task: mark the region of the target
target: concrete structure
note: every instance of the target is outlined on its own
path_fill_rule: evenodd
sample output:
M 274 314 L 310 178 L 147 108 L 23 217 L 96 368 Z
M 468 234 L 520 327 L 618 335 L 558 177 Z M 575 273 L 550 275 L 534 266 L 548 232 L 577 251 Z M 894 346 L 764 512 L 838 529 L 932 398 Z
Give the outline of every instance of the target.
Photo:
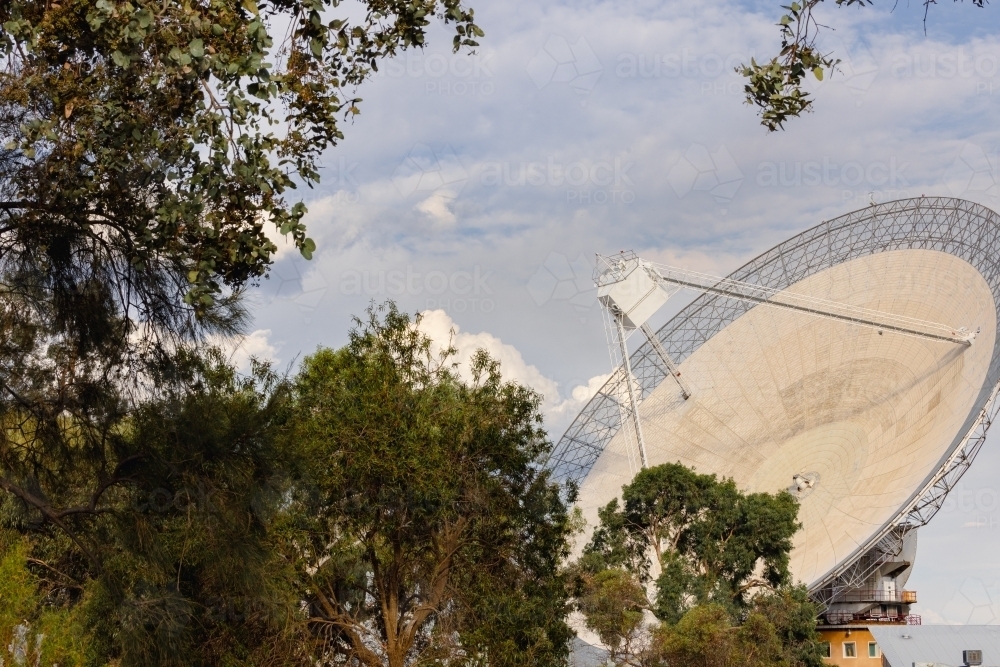
M 699 471 L 733 478 L 745 491 L 790 491 L 800 500 L 802 529 L 796 536 L 790 564 L 793 576 L 827 607 L 824 622 L 848 627 L 865 620 L 904 623 L 916 594 L 903 590 L 915 557 L 916 527 L 928 521 L 975 455 L 996 412 L 1000 362 L 997 328 L 1000 293 L 1000 217 L 982 206 L 958 200 L 921 198 L 874 206 L 825 223 L 774 248 L 730 276 L 774 290 L 980 332 L 972 346 L 925 338 L 708 294 L 699 298 L 655 334 L 692 389 L 686 401 L 648 342 L 631 354 L 629 367 L 641 397 L 638 409 L 649 465 L 678 461 Z M 597 509 L 616 497 L 637 471 L 628 430 L 620 429 L 619 408 L 625 376 L 623 364 L 558 443 L 551 465 L 559 476 L 580 482 L 579 502 L 590 527 L 597 524 Z

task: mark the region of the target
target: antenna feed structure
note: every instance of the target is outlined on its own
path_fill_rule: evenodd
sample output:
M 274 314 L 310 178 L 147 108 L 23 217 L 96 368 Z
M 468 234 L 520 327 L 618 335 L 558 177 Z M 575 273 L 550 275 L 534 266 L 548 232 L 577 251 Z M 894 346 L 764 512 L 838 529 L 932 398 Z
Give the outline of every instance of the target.
M 672 296 L 682 289 L 667 282 L 653 264 L 638 257 L 630 251 L 611 257 L 597 256 L 597 269 L 595 273 L 595 283 L 598 289 L 598 300 L 616 321 L 620 321 L 622 330 L 626 335 L 639 328 L 650 343 L 666 370 L 678 385 L 685 400 L 691 397 L 691 390 L 681 378 L 681 372 L 666 351 L 661 342 L 648 324 L 648 319 Z
M 597 255 L 594 278 L 599 300 L 608 316 L 606 320 L 614 370 L 625 372 L 628 379 L 618 400 L 623 427 L 632 432 L 638 446 L 640 466 L 646 468 L 646 452 L 638 410 L 642 395 L 639 384 L 633 375 L 626 340 L 637 328 L 646 337 L 665 370 L 676 382 L 684 400 L 690 399 L 691 392 L 677 367 L 647 322 L 678 290 L 689 288 L 706 293 L 837 320 L 875 329 L 880 337 L 886 332 L 967 346 L 972 345 L 980 331 L 954 327 L 834 301 L 774 289 L 729 278 L 720 278 L 685 269 L 652 263 L 639 257 L 631 250 L 610 256 Z
M 598 292 L 598 299 L 609 316 L 608 326 L 613 365 L 626 373 L 625 394 L 618 399 L 622 423 L 626 430 L 631 431 L 639 453 L 639 467 L 647 467 L 646 451 L 638 409 L 641 391 L 633 375 L 626 340 L 636 329 L 640 330 L 649 341 L 668 374 L 675 380 L 685 401 L 691 396 L 690 390 L 682 380 L 680 372 L 647 322 L 671 296 L 681 289 L 664 281 L 654 266 L 631 252 L 610 256 L 597 255 L 594 279 Z
M 642 327 L 655 312 L 678 290 L 672 289 L 664 282 L 652 263 L 641 259 L 630 251 L 612 257 L 597 256 L 597 267 L 595 278 L 599 302 L 621 321 L 623 328 L 628 332 Z

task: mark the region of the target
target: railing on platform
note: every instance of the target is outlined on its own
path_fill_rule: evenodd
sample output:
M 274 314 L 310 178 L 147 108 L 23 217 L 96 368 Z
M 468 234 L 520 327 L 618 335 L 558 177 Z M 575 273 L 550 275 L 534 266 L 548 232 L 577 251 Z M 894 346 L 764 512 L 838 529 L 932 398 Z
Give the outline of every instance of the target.
M 912 604 L 917 602 L 917 595 L 915 591 L 889 591 L 879 588 L 865 588 L 861 589 L 851 589 L 844 592 L 837 597 L 837 601 L 848 602 L 891 602 L 907 604 Z
M 831 612 L 825 615 L 826 623 L 830 625 L 841 625 L 855 623 L 889 624 L 910 625 L 922 625 L 922 620 L 920 615 L 906 615 L 892 614 L 880 615 L 875 609 L 870 611 L 858 613 L 846 612 Z

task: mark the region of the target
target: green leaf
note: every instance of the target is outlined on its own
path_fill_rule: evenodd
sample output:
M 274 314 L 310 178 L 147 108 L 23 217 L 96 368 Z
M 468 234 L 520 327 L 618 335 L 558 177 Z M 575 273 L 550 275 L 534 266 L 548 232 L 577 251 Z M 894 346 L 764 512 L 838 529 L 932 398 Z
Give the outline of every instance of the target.
M 203 40 L 199 38 L 195 38 L 189 45 L 189 51 L 192 56 L 196 58 L 200 58 L 204 56 L 204 47 Z
M 255 1 L 253 0 L 242 0 L 242 5 L 245 9 L 251 13 L 256 16 L 259 15 L 259 10 Z
M 311 260 L 313 254 L 316 249 L 316 245 L 314 241 L 310 238 L 306 238 L 303 243 L 301 247 L 301 253 L 303 257 L 307 260 Z
M 128 56 L 124 54 L 119 50 L 115 50 L 112 54 L 112 59 L 116 65 L 123 68 L 127 68 L 130 62 L 130 60 Z
M 824 75 L 822 67 L 818 66 L 812 70 L 817 80 L 822 81 Z

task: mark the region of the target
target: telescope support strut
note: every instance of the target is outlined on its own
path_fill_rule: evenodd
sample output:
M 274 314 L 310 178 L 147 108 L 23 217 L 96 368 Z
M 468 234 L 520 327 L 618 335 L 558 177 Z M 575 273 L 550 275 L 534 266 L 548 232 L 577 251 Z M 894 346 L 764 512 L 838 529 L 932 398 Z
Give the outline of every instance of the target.
M 676 365 L 669 356 L 657 337 L 647 323 L 643 323 L 640 328 L 645 335 L 654 350 L 664 365 L 679 387 L 685 401 L 690 398 L 691 393 L 687 386 L 686 382 L 681 379 L 681 373 Z
M 640 456 L 640 464 L 642 470 L 648 467 L 645 445 L 638 412 L 638 400 L 626 342 L 626 337 L 621 313 L 614 313 L 614 318 L 624 366 L 625 376 L 625 384 L 627 391 L 632 424 L 634 428 Z

